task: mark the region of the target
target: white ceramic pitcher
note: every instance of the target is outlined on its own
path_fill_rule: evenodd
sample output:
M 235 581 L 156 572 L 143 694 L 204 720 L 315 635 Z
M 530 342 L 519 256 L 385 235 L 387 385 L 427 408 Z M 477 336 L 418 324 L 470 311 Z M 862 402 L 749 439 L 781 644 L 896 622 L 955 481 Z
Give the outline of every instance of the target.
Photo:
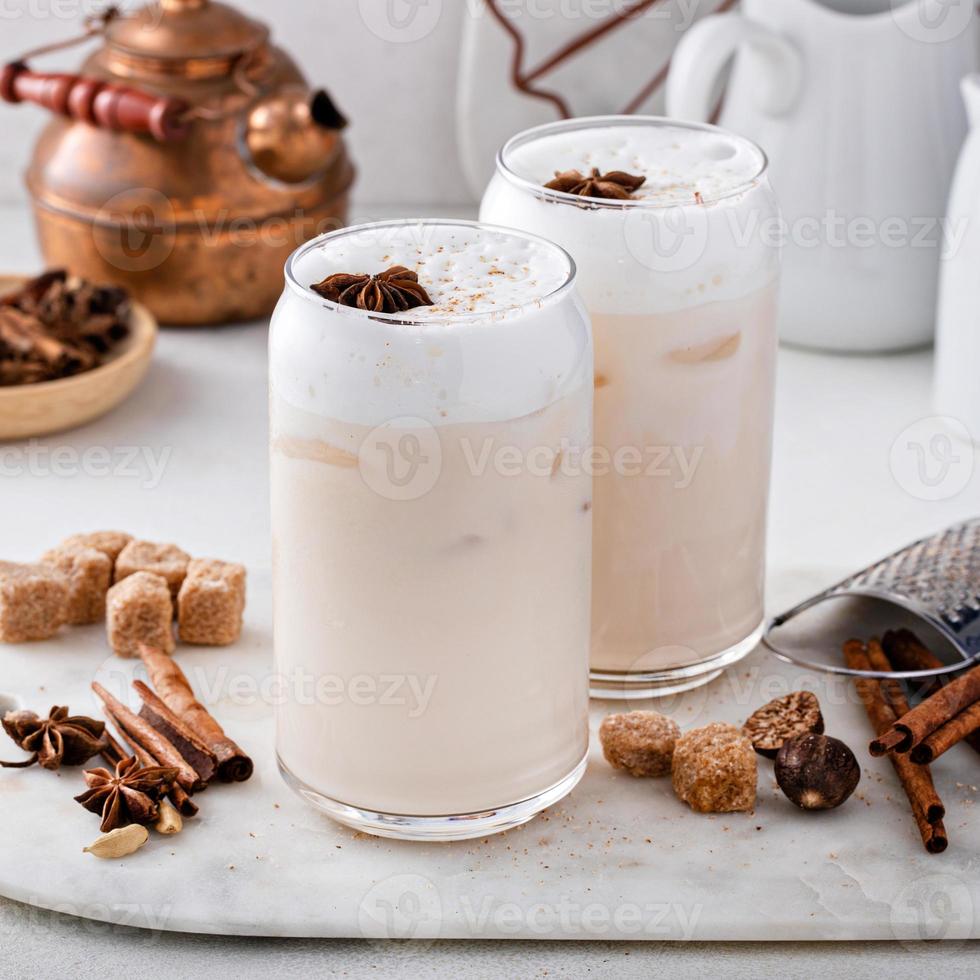
M 953 185 L 948 212 L 950 221 L 960 230 L 956 246 L 943 261 L 937 331 L 936 374 L 934 403 L 937 413 L 951 420 L 956 431 L 969 434 L 973 441 L 980 445 L 980 75 L 972 75 L 963 80 L 963 92 L 973 129 L 964 147 Z
M 785 260 L 780 336 L 788 342 L 827 349 L 869 351 L 905 348 L 929 342 L 934 328 L 940 253 L 948 230 L 943 218 L 951 178 L 967 124 L 957 89 L 961 77 L 977 68 L 979 29 L 973 0 L 743 0 L 741 11 L 707 17 L 693 27 L 678 47 L 668 82 L 667 112 L 677 118 L 705 120 L 714 112 L 721 72 L 737 54 L 720 123 L 759 142 L 770 156 L 772 181 L 784 208 Z

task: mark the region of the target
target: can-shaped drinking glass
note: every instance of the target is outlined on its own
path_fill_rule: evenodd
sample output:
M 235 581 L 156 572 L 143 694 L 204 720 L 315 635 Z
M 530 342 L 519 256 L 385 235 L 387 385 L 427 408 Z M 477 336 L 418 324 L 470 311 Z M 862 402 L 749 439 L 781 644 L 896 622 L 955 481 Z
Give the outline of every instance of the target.
M 278 710 L 277 752 L 284 777 L 301 795 L 341 822 L 381 836 L 435 840 L 475 837 L 516 826 L 568 793 L 583 774 L 588 743 L 588 665 L 592 481 L 581 461 L 592 438 L 593 358 L 589 320 L 575 289 L 575 264 L 563 249 L 535 236 L 468 222 L 414 220 L 367 225 L 331 233 L 297 250 L 287 266 L 287 287 L 273 319 L 270 343 L 271 461 L 276 664 L 284 694 Z M 423 305 L 406 277 L 415 276 L 430 302 Z
M 595 337 L 594 568 L 591 672 L 594 696 L 634 698 L 669 694 L 705 683 L 752 650 L 762 633 L 766 527 L 773 417 L 777 287 L 781 225 L 764 153 L 750 141 L 715 127 L 649 117 L 597 117 L 545 125 L 516 136 L 501 150 L 480 218 L 539 234 L 565 247 L 578 263 L 580 292 L 591 315 Z

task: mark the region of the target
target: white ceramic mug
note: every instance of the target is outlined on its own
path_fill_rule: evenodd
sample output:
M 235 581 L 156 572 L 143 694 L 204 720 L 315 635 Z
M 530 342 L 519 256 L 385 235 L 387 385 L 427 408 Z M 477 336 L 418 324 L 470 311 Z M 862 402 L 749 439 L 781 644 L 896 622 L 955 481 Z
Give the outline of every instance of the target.
M 744 0 L 740 11 L 707 17 L 694 26 L 678 47 L 668 82 L 667 113 L 678 118 L 701 120 L 711 117 L 717 102 L 720 76 L 733 56 L 737 54 L 721 117 L 722 125 L 756 140 L 770 156 L 772 181 L 784 208 L 786 246 L 780 328 L 785 341 L 826 349 L 866 351 L 906 348 L 929 342 L 934 326 L 940 253 L 950 229 L 944 222 L 946 196 L 967 123 L 956 88 L 960 78 L 977 65 L 978 21 L 971 2 L 943 0 Z
M 944 260 L 942 273 L 937 331 L 935 406 L 937 412 L 950 420 L 950 428 L 980 444 L 980 267 L 980 75 L 971 75 L 963 80 L 963 92 L 972 125 L 972 131 L 964 147 L 951 194 L 948 213 L 953 226 L 962 230 L 957 245 Z

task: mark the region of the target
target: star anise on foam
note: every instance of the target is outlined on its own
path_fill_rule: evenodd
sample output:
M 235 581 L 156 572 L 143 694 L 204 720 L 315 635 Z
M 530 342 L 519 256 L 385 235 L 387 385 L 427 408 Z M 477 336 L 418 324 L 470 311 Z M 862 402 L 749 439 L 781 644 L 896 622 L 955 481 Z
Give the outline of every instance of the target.
M 586 176 L 577 170 L 557 172 L 553 180 L 544 185 L 546 188 L 586 197 L 625 200 L 630 198 L 635 191 L 645 183 L 645 176 L 632 175 L 621 171 L 612 171 L 601 175 L 599 168 L 592 168 L 590 175 Z
M 396 313 L 422 306 L 432 305 L 433 301 L 419 281 L 416 273 L 402 266 L 394 266 L 378 274 L 357 274 L 339 273 L 329 276 L 321 282 L 310 286 L 315 292 L 333 302 L 373 312 Z
M 89 811 L 102 816 L 101 829 L 103 833 L 134 823 L 146 825 L 155 821 L 159 815 L 159 800 L 171 790 L 178 776 L 177 768 L 157 767 L 140 768 L 135 756 L 119 761 L 114 774 L 105 768 L 87 770 L 84 774 L 88 790 L 74 799 Z
M 43 719 L 31 711 L 14 711 L 6 713 L 2 722 L 4 730 L 24 751 L 31 753 L 31 758 L 19 763 L 0 762 L 0 766 L 7 768 L 25 768 L 37 764 L 52 771 L 58 770 L 61 765 L 74 766 L 82 765 L 104 748 L 104 722 L 81 716 L 69 716 L 68 707 L 52 707 L 47 719 Z

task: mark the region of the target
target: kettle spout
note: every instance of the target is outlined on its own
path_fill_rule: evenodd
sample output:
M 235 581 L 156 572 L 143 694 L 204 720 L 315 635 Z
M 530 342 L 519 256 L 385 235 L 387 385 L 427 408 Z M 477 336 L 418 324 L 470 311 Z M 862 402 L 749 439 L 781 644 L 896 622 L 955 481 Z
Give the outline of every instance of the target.
M 961 83 L 961 89 L 966 106 L 971 128 L 980 129 L 980 74 L 972 74 L 965 77 Z
M 267 176 L 284 183 L 295 184 L 310 180 L 325 173 L 335 159 L 340 147 L 340 132 L 348 123 L 324 90 L 312 93 L 301 86 L 288 86 L 259 103 L 250 112 L 246 129 L 246 144 L 257 169 Z
M 346 128 L 348 120 L 335 104 L 327 91 L 322 88 L 313 93 L 309 105 L 310 115 L 314 122 L 321 127 L 328 130 L 340 130 Z

